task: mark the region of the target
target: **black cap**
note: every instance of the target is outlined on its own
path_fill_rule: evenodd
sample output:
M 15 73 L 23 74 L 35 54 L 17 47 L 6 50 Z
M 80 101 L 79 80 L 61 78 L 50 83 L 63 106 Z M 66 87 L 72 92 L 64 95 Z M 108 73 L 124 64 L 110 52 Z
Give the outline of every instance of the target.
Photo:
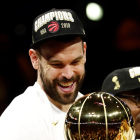
M 102 85 L 101 90 L 103 92 L 107 92 L 112 94 L 116 94 L 122 92 L 122 91 L 126 91 L 138 88 L 140 87 L 140 67 L 138 66 L 136 67 L 131 67 L 119 69 L 115 70 L 108 75 L 105 79 Z
M 75 36 L 73 35 L 80 36 L 81 36 L 84 41 L 85 37 L 85 32 L 80 20 L 79 19 L 75 12 L 69 9 L 53 9 L 51 10 L 46 12 L 36 17 L 33 22 L 32 31 L 32 43 L 31 48 L 36 48 L 37 45 L 47 39 L 54 38 L 54 37 L 70 35 Z

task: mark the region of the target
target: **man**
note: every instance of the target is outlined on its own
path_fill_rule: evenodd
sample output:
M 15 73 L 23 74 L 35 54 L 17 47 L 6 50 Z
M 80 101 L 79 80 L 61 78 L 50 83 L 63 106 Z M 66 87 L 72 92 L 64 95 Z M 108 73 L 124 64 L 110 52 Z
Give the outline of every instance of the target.
M 139 66 L 137 67 L 131 67 L 119 69 L 115 70 L 108 75 L 105 79 L 102 85 L 101 90 L 103 92 L 107 92 L 119 97 L 127 104 L 130 109 L 131 110 L 134 121 L 135 128 L 136 132 L 136 138 L 139 139 L 140 137 L 140 97 L 140 68 Z
M 77 99 L 83 96 L 79 91 L 85 76 L 86 49 L 86 44 L 84 41 L 85 37 L 85 33 L 81 23 L 79 19 L 75 13 L 71 10 L 67 9 L 53 9 L 36 17 L 33 23 L 32 35 L 33 39 L 33 43 L 29 51 L 29 55 L 32 63 L 33 68 L 37 70 L 37 82 L 32 86 L 27 88 L 24 93 L 15 98 L 9 106 L 4 112 L 1 116 L 0 129 L 0 139 L 3 140 L 64 140 L 64 124 L 66 113 L 72 103 Z

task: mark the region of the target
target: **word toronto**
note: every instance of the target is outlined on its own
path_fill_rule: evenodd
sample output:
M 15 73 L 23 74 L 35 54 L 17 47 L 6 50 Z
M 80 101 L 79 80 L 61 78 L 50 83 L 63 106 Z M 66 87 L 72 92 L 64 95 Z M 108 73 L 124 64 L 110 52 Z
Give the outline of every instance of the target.
M 71 13 L 70 12 L 62 11 L 53 11 L 55 12 L 51 12 L 44 14 L 35 21 L 34 29 L 36 33 L 38 30 L 39 29 L 44 25 L 51 21 L 55 19 L 56 20 L 58 21 L 59 20 L 69 21 L 74 22 L 74 18 L 73 18 Z

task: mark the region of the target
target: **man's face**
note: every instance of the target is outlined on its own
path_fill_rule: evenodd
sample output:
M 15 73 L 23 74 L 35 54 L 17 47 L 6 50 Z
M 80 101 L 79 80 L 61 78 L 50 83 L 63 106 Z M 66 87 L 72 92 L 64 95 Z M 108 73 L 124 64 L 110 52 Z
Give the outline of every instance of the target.
M 85 71 L 85 67 L 84 67 L 86 60 L 86 46 L 82 41 L 80 38 L 77 38 L 70 42 L 61 42 L 53 40 L 49 41 L 48 41 L 41 46 L 41 56 L 39 60 L 38 77 L 43 89 L 50 98 L 62 104 L 69 104 L 73 102 L 77 96 L 78 92 L 79 91 L 81 86 L 84 79 Z
M 135 123 L 135 127 L 137 136 L 137 138 L 140 138 L 140 108 L 136 105 L 135 100 L 134 98 L 121 98 L 128 106 L 130 109 Z M 135 93 L 132 91 L 126 91 L 121 93 L 123 95 L 135 95 Z M 139 91 L 139 95 L 137 93 L 136 96 L 139 96 L 140 95 L 140 93 Z

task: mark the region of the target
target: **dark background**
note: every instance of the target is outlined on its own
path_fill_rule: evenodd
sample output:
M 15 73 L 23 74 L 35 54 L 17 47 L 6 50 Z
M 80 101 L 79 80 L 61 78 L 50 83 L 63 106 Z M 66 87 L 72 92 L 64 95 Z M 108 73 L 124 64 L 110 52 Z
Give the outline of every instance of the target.
M 103 81 L 106 76 L 111 72 L 116 69 L 133 66 L 138 66 L 140 62 L 140 26 L 139 22 L 140 10 L 140 0 L 97 0 L 93 1 L 85 0 L 87 1 L 77 0 L 63 0 L 59 1 L 53 0 L 49 1 L 41 0 L 34 0 L 6 1 L 6 0 L 0 3 L 0 114 L 7 107 L 14 97 L 22 93 L 28 86 L 33 85 L 36 80 L 36 71 L 32 67 L 28 53 L 32 40 L 31 29 L 32 31 L 32 23 L 35 17 L 53 8 L 62 9 L 60 8 L 71 9 L 76 12 L 84 26 L 87 37 L 87 53 L 86 74 L 85 80 L 82 87 L 81 92 L 84 94 L 100 90 Z M 100 4 L 104 10 L 104 14 L 103 18 L 99 21 L 93 21 L 89 20 L 86 16 L 86 5 L 90 2 L 94 2 Z

